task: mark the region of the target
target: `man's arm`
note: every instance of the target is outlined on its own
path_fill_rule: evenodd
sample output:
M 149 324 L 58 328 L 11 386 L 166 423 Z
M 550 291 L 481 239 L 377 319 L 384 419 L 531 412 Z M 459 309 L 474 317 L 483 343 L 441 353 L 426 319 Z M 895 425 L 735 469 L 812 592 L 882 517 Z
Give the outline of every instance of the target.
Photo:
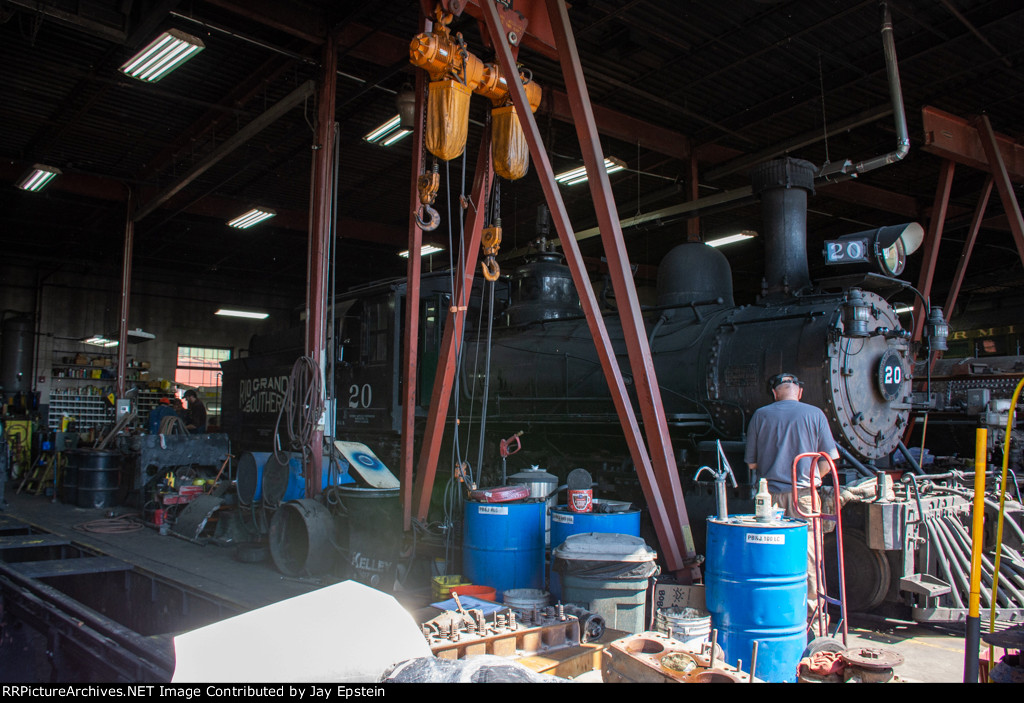
M 823 459 L 819 459 L 817 464 L 819 476 L 822 477 L 826 476 L 829 472 L 829 465 L 827 461 Z M 837 449 L 833 449 L 829 454 L 835 463 L 839 458 L 839 453 Z

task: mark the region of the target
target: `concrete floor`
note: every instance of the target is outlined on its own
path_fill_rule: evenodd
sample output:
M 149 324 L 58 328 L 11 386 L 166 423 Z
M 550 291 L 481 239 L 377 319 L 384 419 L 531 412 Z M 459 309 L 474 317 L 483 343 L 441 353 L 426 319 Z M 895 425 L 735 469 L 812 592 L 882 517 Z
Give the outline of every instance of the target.
M 320 584 L 283 577 L 268 560 L 262 563 L 244 563 L 236 560 L 234 546 L 203 546 L 171 536 L 163 536 L 151 528 L 116 534 L 103 534 L 82 531 L 81 525 L 105 518 L 105 510 L 89 510 L 53 502 L 49 498 L 15 493 L 12 486 L 7 492 L 8 507 L 6 514 L 44 529 L 70 538 L 77 543 L 130 562 L 145 570 L 192 586 L 238 605 L 240 610 L 249 610 L 305 593 L 317 588 Z M 895 670 L 904 681 L 932 683 L 959 683 L 963 680 L 964 648 L 962 632 L 902 622 L 857 618 L 850 625 L 850 645 L 880 647 L 900 653 L 906 662 Z M 412 613 L 429 603 L 429 591 L 400 593 L 398 599 Z M 601 680 L 597 671 L 582 678 L 587 681 Z M 113 511 L 119 514 L 131 513 L 132 509 L 118 508 Z

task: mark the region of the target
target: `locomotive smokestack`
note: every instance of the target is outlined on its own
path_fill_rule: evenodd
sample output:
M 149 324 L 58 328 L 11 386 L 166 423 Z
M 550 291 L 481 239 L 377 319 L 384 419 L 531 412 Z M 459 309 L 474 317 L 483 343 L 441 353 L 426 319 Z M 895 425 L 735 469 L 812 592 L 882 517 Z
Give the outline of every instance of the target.
M 810 282 L 806 250 L 806 229 L 807 195 L 814 192 L 814 178 L 817 168 L 808 161 L 790 158 L 761 163 L 751 170 L 752 191 L 761 198 L 763 227 L 765 239 L 765 270 L 762 297 L 794 293 L 808 286 Z

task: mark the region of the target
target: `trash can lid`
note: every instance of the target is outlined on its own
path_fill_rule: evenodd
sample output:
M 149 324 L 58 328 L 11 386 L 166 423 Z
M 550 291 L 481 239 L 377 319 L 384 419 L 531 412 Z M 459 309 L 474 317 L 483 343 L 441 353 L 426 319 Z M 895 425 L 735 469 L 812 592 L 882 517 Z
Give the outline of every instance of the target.
M 607 561 L 628 562 L 641 562 L 652 561 L 657 558 L 657 553 L 647 545 L 643 538 L 631 535 L 612 533 L 599 533 L 592 532 L 569 535 L 564 542 L 554 550 L 553 557 L 569 560 Z

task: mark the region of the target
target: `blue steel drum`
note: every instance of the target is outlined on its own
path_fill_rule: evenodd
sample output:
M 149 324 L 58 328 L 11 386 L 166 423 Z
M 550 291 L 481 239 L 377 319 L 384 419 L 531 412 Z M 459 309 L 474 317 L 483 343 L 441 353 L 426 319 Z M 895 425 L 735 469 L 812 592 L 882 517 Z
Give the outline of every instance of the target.
M 806 646 L 807 608 L 807 524 L 791 518 L 783 518 L 767 523 L 757 523 L 751 515 L 736 515 L 723 520 L 713 517 L 707 519 L 706 562 L 705 577 L 707 610 L 711 612 L 713 626 L 718 632 L 717 642 L 724 649 L 726 662 L 735 666 L 738 660 L 750 663 L 753 642 L 758 641 L 756 678 L 770 682 L 796 682 L 800 658 Z
M 280 462 L 273 453 L 270 452 L 262 466 L 262 475 L 260 479 L 261 490 L 254 499 L 262 498 L 272 504 L 279 504 L 294 500 L 306 498 L 306 483 L 303 472 L 301 455 L 293 453 L 286 455 L 287 463 Z M 321 471 L 321 491 L 331 486 L 351 484 L 356 483 L 348 472 L 348 463 L 343 459 L 339 459 L 333 469 L 329 458 L 324 456 Z
M 551 510 L 551 549 L 556 548 L 564 542 L 566 538 L 573 535 L 591 532 L 625 534 L 635 536 L 640 536 L 640 510 L 629 510 L 624 512 L 608 513 L 576 513 L 569 510 L 567 506 L 559 506 Z
M 484 503 L 471 501 L 466 503 L 463 543 L 463 575 L 472 584 L 494 587 L 499 602 L 505 590 L 527 588 L 544 588 L 545 519 L 546 504 L 542 502 L 520 503 Z
M 568 506 L 559 506 L 551 510 L 550 546 L 553 551 L 572 535 L 587 533 L 608 533 L 640 536 L 640 510 L 632 510 L 610 513 L 577 513 L 569 510 Z M 552 570 L 549 581 L 552 603 L 561 599 L 561 582 L 558 574 Z

